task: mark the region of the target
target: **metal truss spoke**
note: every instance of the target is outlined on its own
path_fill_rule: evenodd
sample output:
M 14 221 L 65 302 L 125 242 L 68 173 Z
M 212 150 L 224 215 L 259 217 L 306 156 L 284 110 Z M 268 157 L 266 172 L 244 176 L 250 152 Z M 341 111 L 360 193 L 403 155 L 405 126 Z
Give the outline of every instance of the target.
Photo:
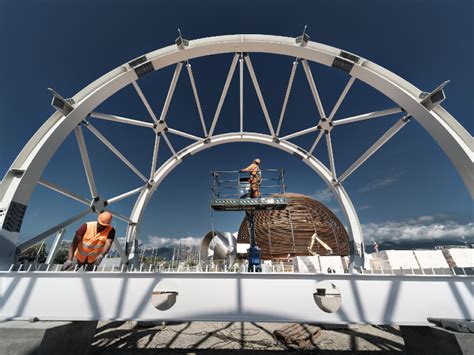
M 64 236 L 66 232 L 66 228 L 63 228 L 58 231 L 52 246 L 48 254 L 45 264 L 47 265 L 51 265 L 54 261 Z
M 408 115 L 400 119 L 377 140 L 368 150 L 347 169 L 339 178 L 339 182 L 342 182 L 368 159 L 379 149 L 388 141 L 402 128 L 409 122 L 410 116 Z
M 114 115 L 100 113 L 98 112 L 93 112 L 89 114 L 92 117 L 104 120 L 122 123 L 132 125 L 144 127 L 149 128 L 154 128 L 154 124 L 152 123 L 136 120 L 123 117 Z
M 168 128 L 167 132 L 180 136 L 193 140 L 200 141 L 204 139 L 199 137 L 198 137 L 191 134 L 174 129 L 170 128 Z
M 213 135 L 215 127 L 221 111 L 224 101 L 226 97 L 229 86 L 234 73 L 239 56 L 238 54 L 235 54 L 232 61 L 226 80 L 216 111 L 213 119 L 209 133 L 210 138 Z
M 333 121 L 334 126 L 346 124 L 375 118 L 389 115 L 397 113 L 402 112 L 402 108 L 398 107 L 397 107 L 392 108 L 363 114 Z
M 186 68 L 187 68 L 188 76 L 189 76 L 195 100 L 203 130 L 204 134 L 204 136 L 207 136 L 207 131 L 205 122 L 200 102 L 199 97 L 196 86 L 193 73 L 192 71 L 191 64 L 187 63 Z
M 117 237 L 115 237 L 113 242 L 114 246 L 120 257 L 122 261 L 122 263 L 126 263 L 128 260 L 128 259 L 125 252 L 120 243 Z
M 124 193 L 116 196 L 107 200 L 108 204 L 109 205 L 110 205 L 123 199 L 127 198 L 136 194 L 139 193 L 147 187 L 145 186 L 141 186 L 137 188 Z
M 165 133 L 163 133 L 163 138 L 164 138 L 166 143 L 171 151 L 174 157 L 176 157 L 176 155 L 177 155 L 175 150 L 172 145 L 169 139 Z
M 96 198 L 98 195 L 96 186 L 91 165 L 87 149 L 82 130 L 80 126 L 76 126 L 74 130 L 77 142 L 78 142 L 79 149 L 85 172 L 92 199 L 93 198 Z
M 321 138 L 324 133 L 322 130 L 321 130 L 315 140 L 313 144 L 308 152 L 309 155 L 311 155 L 315 149 L 319 142 Z
M 155 123 L 159 122 L 156 116 L 143 93 L 141 89 L 136 81 L 133 81 L 132 84 L 140 98 L 145 107 Z
M 248 55 L 244 57 L 244 58 L 255 89 L 265 118 L 269 129 L 272 136 L 275 137 L 275 133 L 272 125 L 271 120 L 262 95 L 254 69 L 251 61 L 249 56 Z
M 288 100 L 291 92 L 292 86 L 294 79 L 298 63 L 298 60 L 295 60 L 293 63 L 287 88 L 280 115 L 279 122 L 277 128 L 276 135 L 278 136 L 280 132 L 287 105 Z
M 154 147 L 153 149 L 152 162 L 150 170 L 150 176 L 149 180 L 152 181 L 153 179 L 156 167 L 157 160 L 158 158 L 159 146 L 160 144 L 161 136 L 160 134 L 156 134 L 155 137 Z
M 329 121 L 332 121 L 336 113 L 346 96 L 349 90 L 353 84 L 355 80 L 355 77 L 351 77 L 337 101 L 332 110 L 328 118 Z
M 106 138 L 94 127 L 88 121 L 85 126 L 105 145 L 126 165 L 138 176 L 145 182 L 147 182 L 148 181 L 146 177 L 126 158 L 125 157 L 118 149 L 113 146 L 111 142 Z
M 130 224 L 131 224 L 135 223 L 128 218 L 129 217 L 124 216 L 119 213 L 114 211 L 108 210 L 111 214 L 121 220 Z
M 59 193 L 72 199 L 84 204 L 88 206 L 90 206 L 91 202 L 83 197 L 76 194 L 72 192 L 70 192 L 65 189 L 58 186 L 57 185 L 47 181 L 44 179 L 40 179 L 37 183 Z
M 319 129 L 318 126 L 314 126 L 291 134 L 281 138 L 282 140 L 286 140 L 290 139 L 307 134 L 318 130 Z
M 336 171 L 334 157 L 332 143 L 331 134 L 332 133 L 328 132 L 326 134 L 326 139 L 328 155 L 329 158 L 330 168 L 333 180 L 336 181 Z
M 172 79 L 163 108 L 161 113 L 160 118 L 161 121 L 165 121 L 168 110 L 175 90 L 176 86 L 182 67 L 182 62 L 178 63 L 175 69 Z
M 90 207 L 88 209 L 62 222 L 42 233 L 19 245 L 17 249 L 20 253 L 26 250 L 36 244 L 47 238 L 54 233 L 58 231 L 75 222 L 93 211 Z
M 302 62 L 305 73 L 309 84 L 311 89 L 312 94 L 314 99 L 319 113 L 321 118 L 326 118 L 325 113 L 319 95 L 311 70 L 307 61 L 303 60 Z
M 239 95 L 240 101 L 239 99 L 240 113 L 240 131 L 242 134 L 243 130 L 243 120 L 244 116 L 243 107 L 244 84 L 244 61 L 242 55 L 241 55 L 239 59 Z

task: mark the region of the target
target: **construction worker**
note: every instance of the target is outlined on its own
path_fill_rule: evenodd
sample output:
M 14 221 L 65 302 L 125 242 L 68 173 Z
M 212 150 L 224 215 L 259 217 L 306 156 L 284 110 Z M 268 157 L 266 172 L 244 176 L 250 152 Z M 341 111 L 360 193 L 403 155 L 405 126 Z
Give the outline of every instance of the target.
M 78 266 L 79 268 L 83 267 L 87 271 L 92 270 L 94 266 L 99 266 L 104 257 L 108 252 L 115 237 L 115 229 L 111 226 L 112 216 L 110 212 L 105 211 L 99 214 L 98 217 L 97 222 L 89 222 L 82 224 L 76 232 L 72 243 L 69 248 L 68 257 L 63 266 L 63 270 L 71 270 Z
M 261 194 L 260 193 L 261 173 L 260 166 L 261 162 L 259 158 L 257 158 L 253 160 L 253 162 L 249 166 L 241 170 L 240 172 L 249 172 L 250 176 L 249 180 L 251 191 L 251 198 L 259 198 Z

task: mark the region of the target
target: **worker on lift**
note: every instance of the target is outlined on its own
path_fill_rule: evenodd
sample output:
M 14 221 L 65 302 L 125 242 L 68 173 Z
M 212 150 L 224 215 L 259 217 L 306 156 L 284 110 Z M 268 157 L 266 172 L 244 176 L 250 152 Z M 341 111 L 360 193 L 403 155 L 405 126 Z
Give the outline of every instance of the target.
M 76 232 L 72 243 L 69 248 L 68 257 L 63 266 L 63 270 L 71 270 L 75 269 L 76 265 L 80 268 L 82 267 L 87 271 L 92 270 L 94 266 L 99 266 L 104 257 L 108 252 L 115 237 L 115 229 L 111 226 L 112 216 L 110 212 L 106 211 L 99 214 L 98 217 L 97 222 L 90 222 L 82 224 Z
M 261 173 L 260 166 L 261 162 L 259 158 L 257 158 L 253 160 L 253 162 L 249 166 L 239 171 L 242 172 L 248 172 L 250 173 L 250 177 L 249 181 L 251 190 L 251 198 L 259 198 L 261 194 L 260 193 L 260 186 L 262 178 L 261 177 Z

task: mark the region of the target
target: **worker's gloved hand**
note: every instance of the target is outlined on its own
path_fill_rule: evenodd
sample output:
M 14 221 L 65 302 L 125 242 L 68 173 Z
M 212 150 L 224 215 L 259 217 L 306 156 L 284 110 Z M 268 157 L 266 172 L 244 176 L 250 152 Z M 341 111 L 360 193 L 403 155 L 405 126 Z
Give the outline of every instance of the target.
M 101 255 L 99 255 L 94 261 L 94 265 L 97 266 L 99 266 L 102 260 L 103 260 L 103 256 Z
M 73 264 L 71 260 L 67 260 L 63 265 L 62 270 L 65 271 L 63 270 L 68 270 L 72 265 Z

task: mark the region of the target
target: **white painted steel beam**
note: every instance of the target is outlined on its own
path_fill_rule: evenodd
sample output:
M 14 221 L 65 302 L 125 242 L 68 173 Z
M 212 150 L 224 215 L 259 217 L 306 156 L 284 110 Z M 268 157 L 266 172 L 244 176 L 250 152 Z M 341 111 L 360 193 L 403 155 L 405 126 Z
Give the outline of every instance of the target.
M 67 190 L 42 178 L 38 180 L 38 184 L 39 184 L 59 193 L 63 195 L 79 202 L 88 206 L 92 205 L 91 204 L 91 201 L 85 198 Z
M 129 218 L 115 211 L 109 210 L 108 210 L 112 215 L 125 222 L 129 224 L 133 224 L 136 223 Z
M 165 141 L 167 145 L 172 153 L 173 157 L 176 157 L 176 152 L 169 139 L 165 133 L 162 134 Z
M 145 107 L 149 114 L 152 118 L 155 123 L 158 123 L 158 120 L 148 101 L 143 93 L 141 89 L 136 81 L 132 81 L 131 83 L 136 91 Z
M 321 118 L 326 118 L 325 112 L 315 83 L 311 70 L 307 61 L 308 60 L 302 60 L 303 67 L 310 87 L 311 91 L 317 107 L 320 117 Z
M 196 85 L 191 65 L 190 63 L 187 63 L 186 66 L 188 74 L 191 84 L 199 116 L 203 130 L 204 136 L 208 135 L 206 126 L 202 110 Z
M 367 160 L 379 149 L 387 142 L 402 128 L 409 122 L 409 118 L 408 120 L 406 116 L 397 121 L 394 125 L 381 136 L 369 149 L 348 168 L 339 178 L 339 182 L 343 182 L 351 174 Z
M 331 324 L 428 325 L 427 317 L 442 318 L 472 319 L 474 315 L 472 299 L 472 276 L 372 275 L 271 273 L 165 273 L 143 272 L 1 272 L 0 277 L 3 292 L 0 301 L 0 319 L 4 320 L 37 318 L 41 320 L 110 320 L 173 321 L 247 321 L 321 323 Z M 341 308 L 333 313 L 328 313 L 319 308 L 313 296 L 320 281 L 330 281 L 340 292 Z M 156 300 L 159 296 L 157 292 L 175 292 L 176 299 L 168 310 L 160 310 L 154 307 L 152 297 Z M 68 295 L 64 297 L 65 289 Z
M 53 243 L 47 256 L 47 258 L 45 264 L 47 265 L 51 265 L 54 261 L 64 236 L 66 232 L 66 231 L 65 227 L 57 232 L 55 239 Z
M 120 242 L 116 236 L 113 241 L 113 244 L 121 259 L 123 264 L 127 263 L 128 259 L 126 254 L 120 243 Z
M 182 62 L 178 62 L 176 66 L 172 79 L 167 95 L 165 101 L 160 117 L 160 121 L 166 121 L 166 118 L 167 114 L 176 86 L 182 67 Z
M 314 151 L 322 137 L 324 133 L 324 132 L 322 129 L 317 136 L 315 140 L 310 148 L 308 152 L 309 155 L 312 155 Z
M 108 139 L 104 136 L 89 122 L 87 122 L 86 127 L 108 148 L 126 165 L 139 177 L 145 182 L 147 182 L 147 178 L 124 156 Z
M 262 94 L 259 83 L 257 78 L 251 61 L 250 56 L 247 55 L 243 57 L 245 61 L 255 89 L 259 100 L 260 105 L 262 109 L 267 125 L 272 136 L 275 136 L 275 134 L 269 114 Z
M 82 129 L 79 125 L 74 128 L 75 135 L 78 145 L 86 176 L 91 195 L 92 198 L 97 198 L 98 194 L 89 157 L 85 141 L 82 130 Z
M 80 219 L 89 214 L 93 212 L 91 208 L 89 208 L 80 213 L 62 222 L 40 234 L 20 244 L 17 249 L 20 253 L 26 250 L 31 247 L 47 238 L 58 231 L 64 228 Z
M 145 186 L 141 186 L 137 188 L 124 193 L 111 198 L 107 200 L 108 205 L 110 205 L 124 199 L 139 193 L 140 192 L 147 187 Z
M 228 89 L 230 85 L 237 63 L 239 56 L 238 54 L 234 54 L 234 56 L 230 67 L 228 73 L 219 101 L 218 105 L 216 109 L 209 133 L 210 138 L 213 135 L 215 127 L 219 118 L 222 107 L 227 94 Z
M 330 114 L 328 118 L 329 121 L 331 122 L 333 119 L 336 113 L 346 96 L 348 92 L 352 86 L 355 80 L 355 77 L 351 77 L 345 87 L 343 91 L 339 97 Z
M 334 182 L 337 179 L 336 172 L 332 143 L 331 134 L 332 133 L 328 132 L 326 133 L 326 137 L 327 149 L 329 158 L 330 168 L 333 180 Z
M 96 112 L 91 112 L 89 117 L 115 122 L 121 123 L 138 126 L 152 129 L 154 128 L 154 124 L 149 122 L 146 122 L 114 115 L 107 114 Z
M 203 138 L 184 132 L 175 129 L 169 128 L 168 128 L 167 132 L 180 136 L 193 140 L 198 141 L 203 140 Z
M 296 71 L 298 64 L 298 60 L 295 60 L 292 65 L 292 66 L 286 92 L 283 103 L 277 128 L 276 135 L 279 136 L 284 117 L 285 114 L 288 101 L 291 91 Z
M 283 140 L 287 140 L 313 132 L 318 130 L 319 129 L 317 125 L 294 133 L 288 135 L 281 138 Z
M 153 151 L 152 156 L 152 161 L 150 171 L 150 176 L 149 180 L 151 181 L 153 178 L 154 173 L 155 173 L 158 156 L 161 137 L 161 135 L 159 134 L 155 134 L 155 138 Z
M 403 111 L 400 107 L 395 107 L 393 108 L 363 114 L 347 118 L 341 119 L 340 119 L 333 121 L 333 125 L 336 126 L 355 122 L 381 117 L 398 113 Z
M 240 132 L 242 133 L 244 129 L 243 127 L 244 121 L 244 116 L 243 107 L 244 101 L 243 103 L 244 87 L 244 63 L 242 55 L 241 55 L 239 59 L 239 98 L 240 118 Z

